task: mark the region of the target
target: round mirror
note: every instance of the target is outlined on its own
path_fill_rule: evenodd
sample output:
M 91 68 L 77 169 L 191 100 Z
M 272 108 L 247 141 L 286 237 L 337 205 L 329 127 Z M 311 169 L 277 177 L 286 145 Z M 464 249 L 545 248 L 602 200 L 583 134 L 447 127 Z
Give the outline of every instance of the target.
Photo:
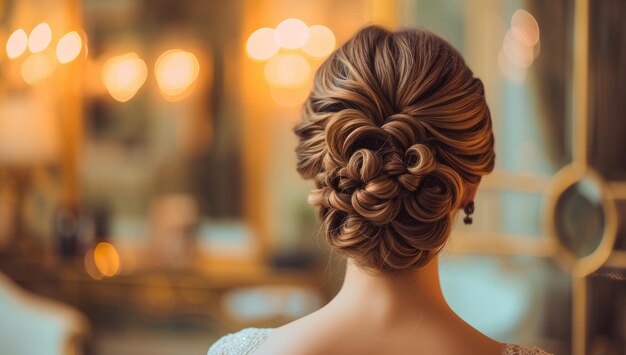
M 561 194 L 557 201 L 555 216 L 555 224 L 557 231 L 557 236 L 562 246 L 566 248 L 578 258 L 584 257 L 592 254 L 599 246 L 602 240 L 605 228 L 605 221 L 602 203 L 603 203 L 600 189 L 590 181 L 586 180 L 581 180 L 570 186 Z
M 617 217 L 615 203 L 608 189 L 599 175 L 589 168 L 585 169 L 577 165 L 569 165 L 557 173 L 548 188 L 546 216 L 547 220 L 548 233 L 556 239 L 557 245 L 555 256 L 558 262 L 567 270 L 578 276 L 586 276 L 600 268 L 611 254 L 616 236 L 617 230 Z

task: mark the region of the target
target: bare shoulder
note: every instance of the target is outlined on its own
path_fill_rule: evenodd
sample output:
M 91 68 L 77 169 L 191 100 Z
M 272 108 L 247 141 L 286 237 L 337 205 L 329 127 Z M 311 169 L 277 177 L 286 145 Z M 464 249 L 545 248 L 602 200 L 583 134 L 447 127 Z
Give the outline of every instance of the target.
M 351 317 L 345 314 L 318 311 L 266 333 L 252 353 L 238 352 L 242 354 L 267 355 L 323 355 L 346 354 L 373 355 L 382 354 L 413 355 L 417 353 L 449 355 L 473 355 L 478 353 L 486 355 L 551 355 L 537 348 L 530 349 L 516 345 L 497 342 L 465 324 L 454 322 L 450 323 L 439 320 L 423 320 L 418 327 L 407 327 L 397 323 L 383 325 Z
M 484 337 L 466 337 L 458 336 L 453 337 L 447 332 L 438 332 L 436 327 L 421 328 L 414 332 L 407 332 L 403 329 L 392 326 L 382 328 L 366 324 L 367 322 L 348 322 L 338 316 L 333 323 L 326 319 L 322 322 L 314 317 L 303 318 L 274 330 L 254 353 L 254 355 L 322 355 L 349 354 L 368 355 L 389 354 L 404 355 L 427 354 L 454 355 L 473 355 L 478 353 L 486 355 L 502 355 L 505 345 Z M 504 355 L 518 355 L 517 352 Z M 527 355 L 520 352 L 519 355 Z
M 320 333 L 316 322 L 311 319 L 316 317 L 312 314 L 277 328 L 272 331 L 254 353 L 254 355 L 277 355 L 290 354 L 307 355 L 320 353 L 319 346 L 328 342 L 324 340 L 324 333 Z

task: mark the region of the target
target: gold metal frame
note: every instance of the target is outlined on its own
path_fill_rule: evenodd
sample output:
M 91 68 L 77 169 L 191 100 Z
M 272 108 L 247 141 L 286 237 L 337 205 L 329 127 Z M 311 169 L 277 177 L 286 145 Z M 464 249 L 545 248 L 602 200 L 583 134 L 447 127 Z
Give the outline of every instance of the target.
M 618 218 L 615 202 L 609 189 L 599 174 L 587 167 L 577 164 L 570 164 L 559 171 L 552 180 L 547 190 L 544 214 L 546 230 L 546 235 L 554 240 L 558 246 L 554 256 L 559 265 L 576 277 L 586 277 L 602 266 L 610 258 L 616 238 L 618 229 Z M 589 255 L 582 257 L 577 256 L 561 243 L 556 225 L 557 203 L 565 191 L 570 187 L 581 181 L 587 181 L 600 191 L 604 215 L 605 225 L 601 241 L 597 248 Z

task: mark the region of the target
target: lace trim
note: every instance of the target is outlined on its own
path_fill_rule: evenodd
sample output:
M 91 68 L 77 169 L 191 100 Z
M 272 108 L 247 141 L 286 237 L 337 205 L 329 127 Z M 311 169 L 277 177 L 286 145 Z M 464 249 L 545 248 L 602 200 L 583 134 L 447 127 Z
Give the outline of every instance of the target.
M 263 342 L 271 331 L 271 328 L 247 328 L 238 332 L 229 334 L 221 338 L 210 347 L 206 355 L 247 355 L 259 347 Z
M 532 348 L 533 349 L 526 348 L 522 346 L 514 344 L 505 344 L 505 347 L 501 355 L 553 355 L 546 352 L 536 347 Z
M 207 355 L 248 355 L 258 348 L 264 341 L 272 330 L 271 328 L 246 328 L 238 332 L 229 334 L 221 338 L 209 348 Z M 501 355 L 553 355 L 535 347 L 531 349 L 515 344 L 506 344 Z

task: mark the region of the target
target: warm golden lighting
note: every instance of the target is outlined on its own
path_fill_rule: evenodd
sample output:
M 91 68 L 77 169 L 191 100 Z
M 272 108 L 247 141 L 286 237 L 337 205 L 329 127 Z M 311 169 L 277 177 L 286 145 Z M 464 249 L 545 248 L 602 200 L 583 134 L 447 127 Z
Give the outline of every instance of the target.
M 518 8 L 513 14 L 511 22 L 511 32 L 516 40 L 528 46 L 534 46 L 539 42 L 540 32 L 538 24 L 533 15 L 526 11 Z
M 96 267 L 101 274 L 107 277 L 111 277 L 116 276 L 120 269 L 120 260 L 118 252 L 112 244 L 105 242 L 99 242 L 95 248 L 93 253 L 94 261 Z
M 54 72 L 55 66 L 55 62 L 48 56 L 41 53 L 30 55 L 21 65 L 21 74 L 23 79 L 27 84 L 32 85 L 44 79 L 49 76 Z
M 529 12 L 519 9 L 514 12 L 511 21 L 511 28 L 506 34 L 503 40 L 502 47 L 498 54 L 498 66 L 505 77 L 514 82 L 521 83 L 525 80 L 527 68 L 529 68 L 537 57 L 540 51 L 540 40 L 539 27 L 535 18 Z
M 307 41 L 302 48 L 305 53 L 314 57 L 322 57 L 326 56 L 332 52 L 335 48 L 336 40 L 334 35 L 332 31 L 328 28 L 324 26 L 320 25 L 315 25 L 310 27 L 309 28 L 309 37 Z
M 94 258 L 94 249 L 89 249 L 85 254 L 83 258 L 84 266 L 84 268 L 88 275 L 94 279 L 98 280 L 102 279 L 103 275 L 102 274 L 98 269 L 95 263 Z
M 199 74 L 199 62 L 194 54 L 178 49 L 174 49 L 165 52 L 158 58 L 155 67 L 155 73 L 157 82 L 160 90 L 165 98 L 172 101 L 179 100 L 185 97 L 190 93 Z
M 8 39 L 6 45 L 6 50 L 8 58 L 16 58 L 24 53 L 28 45 L 28 37 L 25 31 L 20 28 L 13 32 Z
M 147 77 L 147 67 L 144 61 L 138 57 L 136 53 L 132 52 L 124 55 L 113 57 L 106 61 L 102 70 L 102 80 L 104 85 L 112 97 L 117 101 L 124 102 L 130 100 L 144 83 Z
M 56 51 L 56 56 L 60 63 L 66 63 L 70 62 L 76 58 L 80 54 L 82 47 L 82 40 L 80 36 L 76 31 L 72 31 L 67 33 L 61 38 L 57 44 Z
M 273 28 L 264 27 L 253 32 L 249 37 L 246 44 L 246 49 L 249 56 L 254 59 L 259 60 L 266 60 L 272 57 L 279 51 L 280 47 L 275 39 L 275 32 Z
M 304 102 L 308 96 L 310 92 L 310 88 L 307 84 L 299 87 L 286 88 L 274 87 L 270 87 L 270 94 L 274 102 L 279 106 L 287 108 L 291 108 L 300 107 Z
M 518 66 L 525 68 L 529 67 L 533 63 L 534 59 L 534 50 L 532 46 L 528 46 L 523 42 L 519 42 L 514 35 L 512 31 L 508 31 L 503 41 L 502 49 L 508 60 L 512 63 Z
M 274 33 L 276 42 L 283 48 L 292 49 L 301 48 L 307 41 L 309 37 L 309 28 L 302 20 L 291 18 L 283 21 L 277 26 Z
M 503 49 L 501 49 L 498 54 L 497 59 L 498 65 L 501 72 L 506 78 L 515 83 L 523 83 L 526 77 L 527 73 L 527 69 L 514 64 L 510 62 L 507 55 L 505 54 Z
M 308 79 L 311 71 L 309 62 L 302 56 L 298 54 L 287 54 L 285 55 L 280 55 L 275 57 L 266 64 L 264 73 L 266 79 L 270 86 L 279 87 L 293 87 L 303 85 Z
M 52 37 L 51 27 L 45 22 L 37 25 L 31 32 L 28 39 L 28 46 L 29 50 L 33 53 L 37 53 L 42 51 L 46 49 L 50 45 Z

